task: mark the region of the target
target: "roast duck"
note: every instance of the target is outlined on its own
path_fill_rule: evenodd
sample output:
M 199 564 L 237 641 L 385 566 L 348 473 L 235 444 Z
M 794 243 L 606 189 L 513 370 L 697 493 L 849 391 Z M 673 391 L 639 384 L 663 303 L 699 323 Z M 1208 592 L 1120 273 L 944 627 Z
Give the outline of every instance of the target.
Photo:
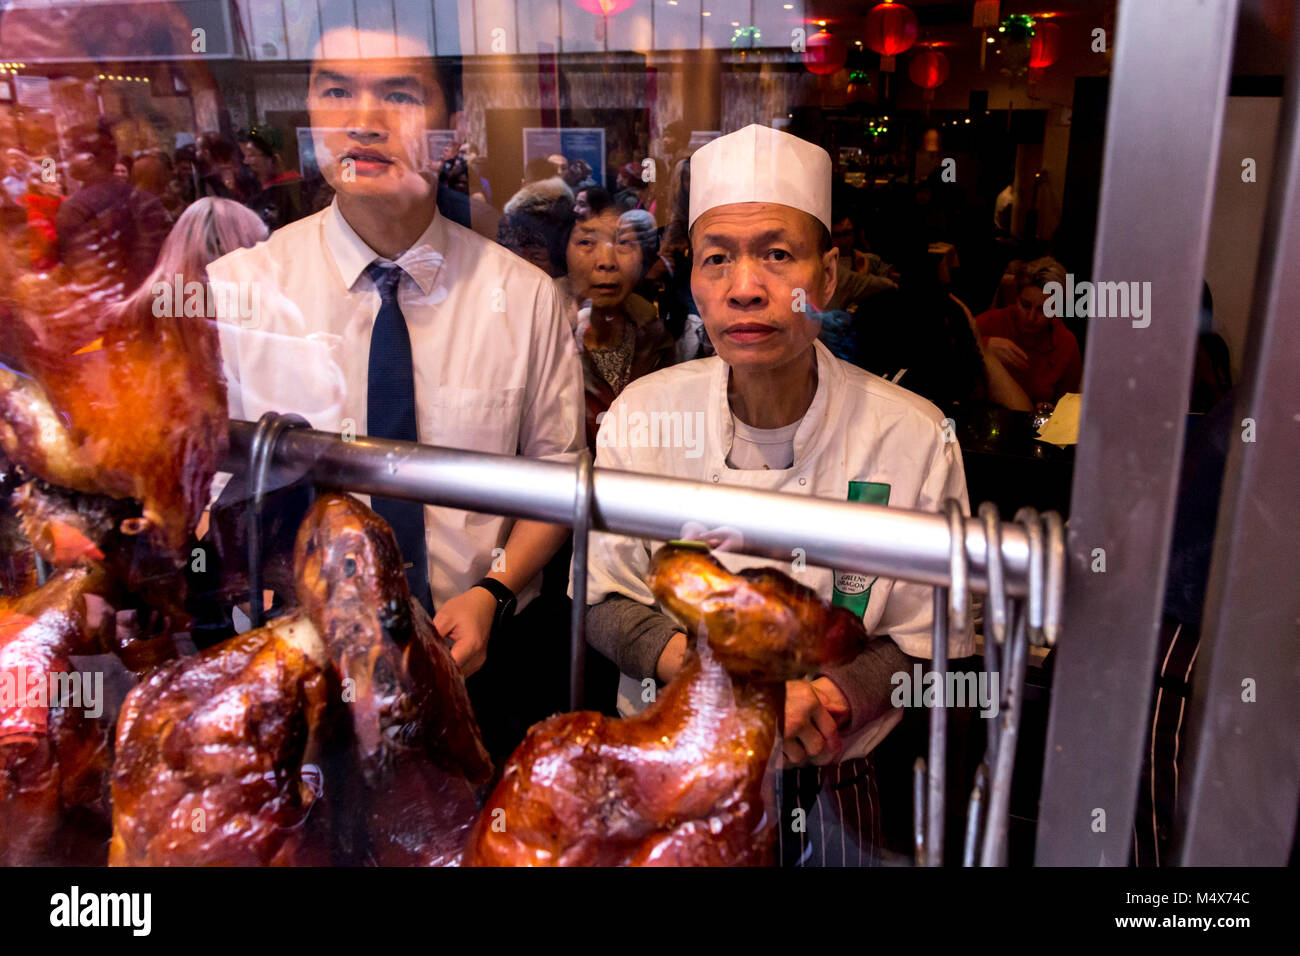
M 101 651 L 111 619 L 98 595 L 104 588 L 103 571 L 79 566 L 54 573 L 44 585 L 19 597 L 0 597 L 0 865 L 81 864 L 102 860 L 108 820 L 107 784 L 110 765 L 110 727 L 102 712 L 103 694 L 81 684 L 72 657 Z
M 663 609 L 679 620 L 695 646 L 681 672 L 645 711 L 623 720 L 592 712 L 560 714 L 534 726 L 508 761 L 468 840 L 465 865 L 614 865 L 647 866 L 768 865 L 773 861 L 776 835 L 769 765 L 779 741 L 785 682 L 853 659 L 867 639 L 860 620 L 847 610 L 828 606 L 813 592 L 774 569 L 748 569 L 734 575 L 701 548 L 670 543 L 654 554 L 647 581 Z
M 103 509 L 102 498 L 117 503 L 117 532 L 133 538 L 129 549 L 119 541 L 111 550 L 121 555 L 123 582 L 131 592 L 176 609 L 179 576 L 169 573 L 190 556 L 185 547 L 208 499 L 211 478 L 226 449 L 226 401 L 216 328 L 208 318 L 155 316 L 149 308 L 122 308 L 118 265 L 89 259 L 76 275 L 63 266 L 48 273 L 28 274 L 11 252 L 0 256 L 0 450 L 18 474 L 78 496 L 70 502 L 73 514 L 83 506 Z M 33 507 L 28 516 L 33 544 L 53 547 L 69 538 L 66 529 L 40 526 L 46 517 Z
M 207 319 L 156 317 L 147 309 L 124 309 L 125 273 L 102 235 L 89 238 L 75 271 L 63 266 L 37 273 L 24 251 L 0 241 L 0 549 L 0 803 L 0 858 L 7 862 L 103 862 L 109 831 L 107 791 L 112 712 L 54 705 L 76 699 L 49 693 L 77 686 L 79 677 L 102 679 L 104 667 L 80 675 L 78 657 L 110 653 L 132 673 L 142 674 L 174 653 L 170 632 L 184 625 L 184 580 L 180 570 L 226 441 L 226 405 L 216 332 Z M 48 583 L 37 587 L 36 556 L 53 566 Z M 99 844 L 62 838 L 95 830 L 100 827 Z M 48 700 L 30 695 L 33 688 L 45 688 Z
M 455 863 L 478 807 L 475 788 L 487 782 L 492 770 L 458 670 L 423 609 L 410 597 L 394 535 L 379 517 L 350 496 L 328 495 L 316 500 L 299 531 L 294 554 L 299 612 L 158 669 L 128 695 L 119 723 L 113 781 L 112 865 L 262 865 L 310 863 L 428 865 Z
M 123 699 L 115 736 L 112 713 L 45 706 L 26 695 L 0 695 L 0 863 L 206 864 L 343 863 L 427 864 L 456 862 L 491 768 L 458 671 L 422 609 L 410 602 L 391 530 L 353 499 L 330 495 L 314 504 L 293 549 L 297 613 L 178 660 L 173 634 L 189 626 L 182 569 L 192 556 L 195 530 L 226 447 L 226 401 L 216 329 L 207 317 L 160 316 L 131 302 L 111 236 L 91 236 L 68 265 L 35 273 L 27 256 L 0 240 L 0 548 L 0 692 L 8 672 L 34 685 L 75 672 L 81 655 L 108 654 L 141 680 Z M 37 555 L 55 569 L 47 584 L 36 586 Z

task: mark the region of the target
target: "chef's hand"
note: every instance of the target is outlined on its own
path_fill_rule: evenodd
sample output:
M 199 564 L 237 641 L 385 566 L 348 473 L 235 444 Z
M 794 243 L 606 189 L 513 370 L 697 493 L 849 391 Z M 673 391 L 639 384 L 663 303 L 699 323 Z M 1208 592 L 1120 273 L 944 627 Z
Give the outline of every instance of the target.
M 451 655 L 466 678 L 482 667 L 486 660 L 487 646 L 497 605 L 496 598 L 484 588 L 472 587 L 467 591 L 453 597 L 438 608 L 433 621 L 435 628 L 451 645 Z
M 1003 337 L 990 337 L 985 344 L 1002 363 L 1008 367 L 1022 370 L 1028 368 L 1029 362 L 1027 354 L 1011 340 Z
M 786 683 L 786 697 L 783 748 L 783 755 L 788 766 L 809 763 L 820 766 L 835 762 L 843 748 L 838 726 L 849 718 L 848 703 L 833 682 L 826 678 L 818 678 L 813 681 L 790 681 Z

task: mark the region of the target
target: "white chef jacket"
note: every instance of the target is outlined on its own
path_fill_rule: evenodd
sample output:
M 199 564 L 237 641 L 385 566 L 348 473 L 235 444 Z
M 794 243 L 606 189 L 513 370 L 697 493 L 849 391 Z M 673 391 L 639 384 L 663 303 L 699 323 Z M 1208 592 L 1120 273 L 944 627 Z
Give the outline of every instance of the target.
M 581 370 L 574 342 L 548 275 L 502 247 L 436 213 L 423 235 L 395 261 L 403 270 L 397 297 L 411 336 L 419 441 L 425 444 L 570 462 L 585 443 Z M 381 297 L 364 269 L 378 257 L 348 224 L 335 205 L 284 227 L 254 247 L 233 251 L 207 268 L 217 306 L 231 417 L 255 421 L 267 410 L 300 414 L 319 430 L 366 434 L 369 342 Z M 430 582 L 436 606 L 467 589 L 491 569 L 495 549 L 504 547 L 513 520 L 442 507 L 425 507 Z M 517 596 L 520 609 L 540 590 L 540 575 Z
M 735 431 L 727 397 L 728 367 L 716 355 L 659 371 L 632 382 L 613 403 L 598 432 L 596 466 L 840 500 L 863 500 L 938 513 L 946 498 L 957 497 L 968 514 L 969 508 L 960 451 L 955 441 L 944 441 L 943 417 L 935 406 L 913 393 L 840 360 L 818 340 L 816 350 L 818 381 L 814 398 L 795 433 L 793 467 L 783 470 L 738 470 L 725 464 Z M 889 634 L 906 654 L 923 658 L 931 657 L 932 587 L 880 578 L 868 582 L 864 576 L 809 565 L 797 571 L 791 563 L 731 553 L 714 553 L 732 572 L 753 566 L 774 566 L 815 590 L 823 600 L 862 606 L 864 626 L 870 635 Z M 616 593 L 652 606 L 656 602 L 645 581 L 651 554 L 662 543 L 594 532 L 590 542 L 588 604 L 595 604 Z M 646 432 L 627 426 L 635 412 L 702 415 L 703 439 L 696 448 L 647 447 Z M 845 738 L 842 761 L 867 754 L 902 718 L 896 708 Z M 949 653 L 952 658 L 974 653 L 973 631 L 950 634 Z M 641 698 L 624 675 L 620 707 L 639 709 Z M 707 529 L 708 515 L 698 519 Z

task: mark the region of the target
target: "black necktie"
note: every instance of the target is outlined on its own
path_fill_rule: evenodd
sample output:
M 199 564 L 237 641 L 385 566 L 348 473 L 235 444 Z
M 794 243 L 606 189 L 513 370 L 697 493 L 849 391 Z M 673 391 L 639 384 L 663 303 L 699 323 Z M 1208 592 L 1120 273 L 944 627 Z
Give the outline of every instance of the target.
M 416 442 L 418 438 L 412 348 L 405 318 L 398 303 L 397 290 L 402 274 L 401 268 L 376 261 L 365 270 L 381 296 L 381 304 L 372 330 L 369 354 L 367 406 L 368 434 L 373 437 Z M 428 558 L 424 530 L 424 507 L 418 503 L 372 496 L 372 507 L 393 529 L 405 563 L 407 580 L 412 594 L 432 614 L 432 602 L 427 572 Z

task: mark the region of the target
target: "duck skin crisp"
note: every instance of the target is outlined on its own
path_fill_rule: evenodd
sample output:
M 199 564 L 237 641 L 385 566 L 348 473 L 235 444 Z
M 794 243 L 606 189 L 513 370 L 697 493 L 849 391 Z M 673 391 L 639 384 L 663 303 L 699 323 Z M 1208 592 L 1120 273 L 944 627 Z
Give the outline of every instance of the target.
M 343 779 L 348 793 L 337 805 L 344 818 L 336 816 L 338 839 L 351 860 L 382 865 L 435 865 L 455 863 L 479 806 L 474 788 L 487 782 L 493 772 L 460 672 L 423 608 L 410 595 L 393 531 L 379 516 L 350 496 L 325 495 L 315 503 L 299 531 L 295 552 L 297 599 L 317 624 L 348 710 L 346 729 L 352 745 L 335 749 L 334 777 Z
M 311 508 L 299 531 L 295 552 L 296 588 L 300 611 L 161 669 L 130 693 L 119 720 L 113 782 L 113 865 L 264 865 L 314 863 L 418 865 L 455 864 L 478 807 L 475 788 L 492 774 L 462 680 L 423 611 L 409 596 L 396 541 L 384 521 L 350 496 L 324 495 Z
M 207 501 L 212 476 L 226 449 L 226 399 L 216 327 L 207 317 L 155 316 L 149 308 L 124 309 L 118 304 L 125 290 L 116 276 L 121 264 L 90 255 L 75 274 L 63 266 L 48 273 L 30 274 L 12 254 L 0 256 L 0 450 L 27 474 L 71 490 L 139 501 L 143 518 L 131 530 L 178 558 Z
M 102 865 L 108 836 L 108 783 L 111 727 L 104 715 L 103 678 L 78 670 L 73 657 L 102 652 L 112 617 L 97 596 L 104 586 L 102 570 L 79 567 L 58 572 L 43 585 L 19 597 L 0 598 L 0 865 Z
M 867 640 L 860 621 L 847 611 L 827 606 L 811 591 L 776 571 L 755 569 L 733 574 L 700 548 L 666 545 L 655 554 L 647 580 L 662 606 L 680 619 L 697 643 L 680 673 L 645 711 L 622 720 L 591 712 L 561 714 L 535 725 L 507 763 L 472 832 L 465 856 L 466 865 L 580 865 L 677 866 L 768 865 L 773 857 L 775 837 L 769 764 L 778 741 L 785 681 L 850 660 Z

